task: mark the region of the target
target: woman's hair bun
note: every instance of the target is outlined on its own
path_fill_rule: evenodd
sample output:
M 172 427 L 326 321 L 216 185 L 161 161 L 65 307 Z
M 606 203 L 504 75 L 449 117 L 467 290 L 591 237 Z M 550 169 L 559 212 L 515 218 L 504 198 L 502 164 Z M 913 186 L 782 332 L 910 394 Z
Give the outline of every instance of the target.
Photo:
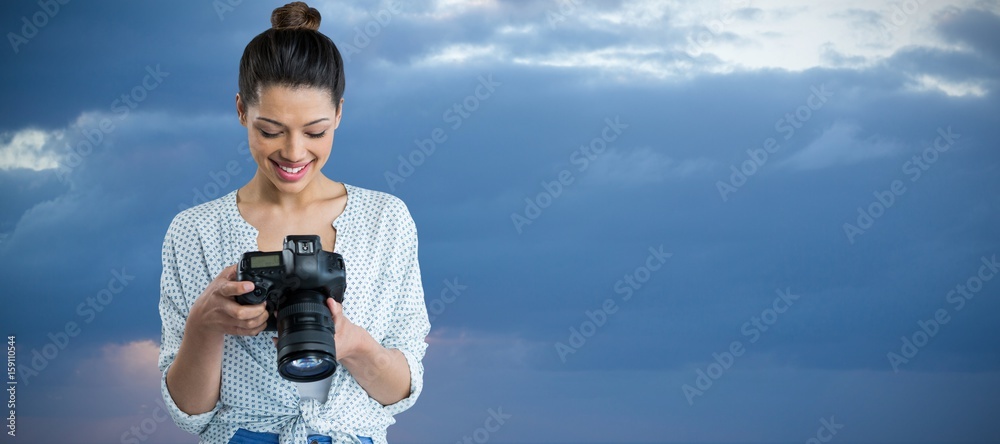
M 321 20 L 321 16 L 318 10 L 308 6 L 305 2 L 297 1 L 285 5 L 274 10 L 271 17 L 272 29 L 298 29 L 303 28 L 318 31 Z

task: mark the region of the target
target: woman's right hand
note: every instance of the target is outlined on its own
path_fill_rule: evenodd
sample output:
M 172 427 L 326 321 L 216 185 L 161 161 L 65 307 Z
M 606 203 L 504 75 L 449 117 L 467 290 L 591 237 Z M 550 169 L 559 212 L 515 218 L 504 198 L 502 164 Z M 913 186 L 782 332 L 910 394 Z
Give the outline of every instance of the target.
M 193 304 L 188 317 L 186 329 L 193 328 L 205 333 L 255 336 L 266 328 L 268 317 L 265 303 L 254 305 L 243 305 L 235 300 L 236 296 L 250 292 L 254 289 L 254 283 L 236 280 L 236 263 L 224 269 L 206 288 Z
M 211 411 L 220 398 L 223 354 L 225 335 L 256 335 L 266 328 L 268 316 L 265 303 L 254 305 L 242 305 L 235 301 L 235 297 L 253 290 L 253 283 L 236 280 L 236 264 L 224 269 L 206 288 L 193 304 L 187 318 L 184 335 L 176 356 L 165 377 L 168 391 L 179 409 L 190 416 Z

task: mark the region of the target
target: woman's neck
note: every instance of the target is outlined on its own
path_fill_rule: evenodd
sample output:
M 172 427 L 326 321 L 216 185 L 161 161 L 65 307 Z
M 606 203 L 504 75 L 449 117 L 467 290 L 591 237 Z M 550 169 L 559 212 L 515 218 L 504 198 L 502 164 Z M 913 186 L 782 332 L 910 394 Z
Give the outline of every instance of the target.
M 289 193 L 280 191 L 274 184 L 258 172 L 240 191 L 241 200 L 257 204 L 272 205 L 282 209 L 291 211 L 305 208 L 318 201 L 334 198 L 337 191 L 336 183 L 321 173 L 315 177 L 298 193 Z

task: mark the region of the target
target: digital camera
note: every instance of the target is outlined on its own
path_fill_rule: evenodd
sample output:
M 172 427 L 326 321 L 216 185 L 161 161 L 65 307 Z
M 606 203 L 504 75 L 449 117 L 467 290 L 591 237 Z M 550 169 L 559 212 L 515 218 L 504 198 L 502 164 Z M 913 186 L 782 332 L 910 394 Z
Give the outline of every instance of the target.
M 258 304 L 265 301 L 269 316 L 266 331 L 278 331 L 277 368 L 283 378 L 297 382 L 309 382 L 323 379 L 334 373 L 337 367 L 333 320 L 326 304 L 327 297 L 342 303 L 346 284 L 344 260 L 340 254 L 324 251 L 318 235 L 290 235 L 285 237 L 283 250 L 274 252 L 251 251 L 243 254 L 238 265 L 237 280 L 253 282 L 255 287 L 253 291 L 236 297 L 236 301 L 244 305 Z

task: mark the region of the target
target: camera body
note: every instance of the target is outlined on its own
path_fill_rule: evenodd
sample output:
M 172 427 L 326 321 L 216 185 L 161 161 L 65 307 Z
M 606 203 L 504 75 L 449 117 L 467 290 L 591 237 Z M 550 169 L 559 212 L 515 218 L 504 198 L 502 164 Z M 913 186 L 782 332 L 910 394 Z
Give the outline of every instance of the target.
M 269 318 L 267 331 L 276 331 L 276 309 L 284 305 L 300 291 L 309 290 L 334 299 L 338 302 L 343 302 L 343 294 L 346 287 L 346 273 L 342 255 L 322 250 L 321 237 L 314 235 L 288 235 L 284 241 L 284 247 L 281 251 L 273 252 L 252 251 L 243 254 L 239 263 L 237 273 L 237 280 L 254 282 L 255 287 L 253 291 L 237 296 L 236 300 L 243 305 L 252 305 L 267 301 L 269 312 L 273 315 Z
M 269 316 L 266 331 L 278 331 L 278 371 L 287 379 L 298 382 L 309 382 L 325 378 L 336 370 L 336 357 L 334 339 L 334 325 L 325 299 L 331 298 L 342 303 L 346 284 L 345 262 L 340 254 L 322 250 L 321 238 L 316 235 L 290 235 L 285 237 L 283 250 L 274 252 L 251 251 L 243 254 L 237 268 L 237 280 L 254 282 L 254 290 L 236 297 L 236 301 L 245 306 L 265 302 Z

